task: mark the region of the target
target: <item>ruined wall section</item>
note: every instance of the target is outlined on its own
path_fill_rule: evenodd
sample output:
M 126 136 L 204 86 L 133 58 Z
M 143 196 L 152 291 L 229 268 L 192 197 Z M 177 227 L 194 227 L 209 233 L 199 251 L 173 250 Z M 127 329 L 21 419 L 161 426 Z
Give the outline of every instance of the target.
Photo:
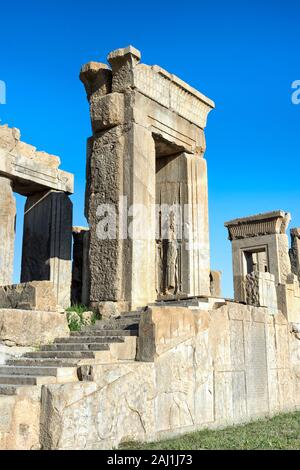
M 45 386 L 43 390 L 43 404 L 41 420 L 45 428 L 41 435 L 41 445 L 47 449 L 103 449 L 114 448 L 124 441 L 149 441 L 170 437 L 198 429 L 221 427 L 300 408 L 300 343 L 295 324 L 292 329 L 282 314 L 270 315 L 267 309 L 233 303 L 227 303 L 214 311 L 192 310 L 185 308 L 155 307 L 142 314 L 137 362 L 93 365 L 90 371 L 91 382 Z

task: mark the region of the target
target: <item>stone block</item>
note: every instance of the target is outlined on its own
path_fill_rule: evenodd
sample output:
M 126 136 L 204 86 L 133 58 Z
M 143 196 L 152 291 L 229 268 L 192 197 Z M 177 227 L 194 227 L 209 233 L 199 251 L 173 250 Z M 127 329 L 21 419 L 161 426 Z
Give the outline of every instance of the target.
M 98 365 L 95 374 L 95 382 L 83 382 L 61 385 L 48 385 L 43 388 L 43 401 L 41 421 L 41 442 L 43 449 L 101 449 L 114 448 L 123 441 L 143 440 L 154 436 L 154 400 L 155 394 L 153 386 L 153 364 L 130 363 Z
M 222 296 L 221 287 L 221 278 L 222 274 L 221 271 L 210 271 L 210 295 L 214 297 L 220 297 Z
M 52 281 L 32 281 L 32 282 L 0 287 L 0 308 L 11 309 L 49 311 L 56 311 L 58 307 L 56 297 L 54 293 L 54 287 Z
M 88 100 L 90 101 L 99 96 L 102 96 L 111 92 L 112 82 L 112 73 L 107 64 L 100 63 L 96 62 L 90 62 L 82 66 L 80 73 L 80 79 L 84 85 L 87 95 Z
M 16 201 L 13 195 L 12 182 L 9 178 L 2 177 L 0 172 L 0 218 L 1 222 L 0 227 L 0 237 L 1 241 L 0 248 L 0 285 L 12 284 L 13 274 L 14 246 L 15 234 Z M 1 131 L 0 133 L 0 139 L 1 137 Z
M 113 127 L 117 125 L 123 124 L 125 115 L 125 110 L 124 95 L 120 93 L 112 93 L 107 95 L 99 97 L 93 100 L 91 104 L 90 110 L 93 132 L 97 132 Z
M 151 307 L 145 312 L 141 313 L 141 319 L 139 327 L 138 350 L 138 358 L 142 361 L 152 361 L 170 349 L 183 342 L 195 336 L 197 330 L 196 317 L 196 312 L 180 307 Z M 206 315 L 208 326 L 209 316 L 206 312 L 202 312 L 198 315 Z
M 20 141 L 20 131 L 5 125 L 0 127 L 0 175 L 8 178 L 14 182 L 14 191 L 27 196 L 34 193 L 52 189 L 69 193 L 73 193 L 74 187 L 74 179 L 73 175 L 64 171 L 59 169 L 60 161 L 59 157 L 49 154 L 45 152 L 37 151 L 35 147 Z
M 40 447 L 39 439 L 40 429 L 40 387 L 22 387 L 17 395 L 13 396 L 0 396 L 0 450 L 38 450 Z
M 36 346 L 49 343 L 57 337 L 61 337 L 68 336 L 69 332 L 66 315 L 61 313 L 54 312 L 11 309 L 0 309 L 0 342 L 9 341 L 10 345 L 23 346 Z

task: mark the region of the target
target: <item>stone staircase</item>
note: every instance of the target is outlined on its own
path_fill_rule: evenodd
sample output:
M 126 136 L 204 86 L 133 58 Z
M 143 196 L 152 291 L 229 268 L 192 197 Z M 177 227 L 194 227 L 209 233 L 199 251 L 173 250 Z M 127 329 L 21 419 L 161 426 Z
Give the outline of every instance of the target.
M 136 338 L 138 334 L 140 316 L 137 312 L 125 314 L 121 317 L 114 319 L 96 321 L 94 325 L 85 328 L 78 332 L 71 332 L 70 336 L 56 339 L 52 344 L 41 346 L 39 350 L 26 353 L 22 357 L 8 360 L 5 365 L 0 366 L 0 395 L 15 395 L 22 386 L 39 386 L 52 383 L 61 383 L 74 382 L 82 379 L 80 371 L 80 366 L 119 360 L 135 360 L 136 344 Z

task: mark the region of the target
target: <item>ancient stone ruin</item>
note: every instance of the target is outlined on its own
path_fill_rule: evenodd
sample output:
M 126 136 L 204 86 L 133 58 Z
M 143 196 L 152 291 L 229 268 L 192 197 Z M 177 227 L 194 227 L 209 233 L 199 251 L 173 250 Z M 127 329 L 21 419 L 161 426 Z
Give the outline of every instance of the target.
M 0 125 L 0 232 L 2 240 L 0 247 L 0 416 L 0 449 L 112 449 L 127 441 L 151 441 L 202 428 L 221 427 L 300 408 L 300 228 L 291 229 L 291 248 L 286 233 L 291 216 L 285 211 L 275 211 L 225 222 L 232 247 L 234 286 L 234 299 L 225 299 L 221 294 L 221 273 L 210 269 L 207 180 L 204 131 L 208 114 L 215 106 L 211 100 L 163 68 L 142 64 L 139 50 L 130 46 L 110 53 L 107 64 L 91 62 L 82 67 L 80 74 L 88 98 L 93 135 L 87 140 L 87 172 L 85 213 L 89 227 L 72 227 L 72 206 L 69 197 L 73 192 L 73 176 L 59 169 L 60 160 L 20 141 L 19 131 Z M 21 284 L 12 283 L 16 205 L 13 192 L 26 196 L 21 277 Z M 83 303 L 103 318 L 77 331 L 69 331 L 65 309 L 72 303 Z

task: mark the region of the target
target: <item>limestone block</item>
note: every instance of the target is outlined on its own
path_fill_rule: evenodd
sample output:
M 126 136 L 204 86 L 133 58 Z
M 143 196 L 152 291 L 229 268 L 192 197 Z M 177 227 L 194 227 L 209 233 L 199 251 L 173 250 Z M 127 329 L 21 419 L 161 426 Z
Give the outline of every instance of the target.
M 251 321 L 251 314 L 252 310 L 250 306 L 245 305 L 238 303 L 231 302 L 227 302 L 228 317 L 231 321 L 232 320 Z
M 194 409 L 194 415 L 195 423 L 202 425 L 213 422 L 215 418 L 214 413 L 214 403 L 215 397 L 214 384 L 213 361 L 209 344 L 209 333 L 208 329 L 200 330 L 194 340 L 194 355 L 192 362 L 194 365 L 195 376 L 194 395 L 195 402 Z
M 269 409 L 268 386 L 267 363 L 266 346 L 265 323 L 255 322 L 244 322 L 245 353 L 246 375 L 247 404 L 248 414 L 250 416 L 262 415 L 268 413 Z
M 197 330 L 196 315 L 195 311 L 188 310 L 181 307 L 152 307 L 141 313 L 141 319 L 139 327 L 138 350 L 138 358 L 142 361 L 152 361 L 170 349 L 183 342 L 195 336 Z M 207 312 L 202 312 L 198 315 L 203 315 L 205 319 L 204 323 L 207 325 L 209 321 L 209 316 Z
M 10 128 L 6 125 L 0 127 L 0 175 L 8 178 L 12 180 L 14 185 L 14 191 L 23 195 L 27 195 L 47 189 L 61 190 L 71 194 L 74 187 L 74 179 L 73 175 L 59 169 L 60 161 L 59 157 L 38 150 L 33 146 L 25 143 L 20 140 L 20 132 L 18 129 Z
M 290 363 L 289 340 L 289 330 L 287 325 L 285 324 L 276 324 L 275 327 L 276 340 L 277 348 L 277 366 L 280 368 L 288 368 Z
M 104 449 L 116 447 L 121 441 L 141 440 L 154 437 L 154 410 L 153 365 L 136 363 L 105 364 L 97 366 L 98 371 L 95 377 L 96 382 L 79 382 L 74 384 L 58 385 L 48 385 L 43 388 L 42 426 L 41 441 L 43 449 Z
M 194 350 L 192 340 L 190 340 L 180 344 L 168 351 L 166 351 L 156 359 L 155 368 L 155 381 L 157 389 L 157 396 L 155 400 L 156 416 L 156 428 L 158 432 L 162 431 L 173 430 L 187 426 L 191 426 L 194 424 L 195 406 L 194 394 L 195 390 L 195 381 L 193 359 Z
M 90 62 L 82 66 L 80 73 L 80 79 L 84 85 L 87 95 L 89 101 L 95 97 L 101 96 L 111 92 L 112 73 L 108 66 L 104 64 L 96 62 Z
M 239 371 L 232 371 L 232 410 L 234 422 L 237 423 L 246 421 L 247 417 L 247 407 L 246 384 L 246 378 L 244 369 Z
M 57 337 L 68 336 L 69 332 L 66 315 L 61 313 L 42 311 L 36 311 L 12 309 L 0 309 L 0 342 L 8 341 L 17 346 L 37 346 L 43 344 L 47 344 L 52 341 Z
M 0 287 L 0 309 L 4 308 L 9 309 L 55 311 L 57 310 L 57 300 L 54 291 L 54 287 L 52 281 L 31 281 L 33 282 Z
M 156 142 L 156 150 L 158 156 L 184 152 L 196 154 L 202 157 L 206 149 L 206 144 L 204 132 L 200 127 L 194 124 L 158 103 L 154 101 L 135 89 L 131 94 L 132 98 L 132 110 L 134 122 L 150 129 Z M 126 102 L 128 102 L 129 92 L 126 92 Z
M 212 313 L 211 318 L 209 329 L 209 346 L 211 351 L 211 355 L 213 359 L 214 367 L 215 371 L 221 371 L 232 370 L 231 359 L 230 331 L 230 323 L 228 317 L 228 310 L 227 306 L 223 306 L 218 309 Z
M 111 52 L 108 56 L 107 59 L 110 64 L 112 68 L 112 92 L 123 92 L 127 89 L 133 87 L 133 68 L 137 65 L 141 58 L 141 53 L 137 49 L 132 46 L 129 46 L 125 48 L 121 48 Z
M 243 327 L 244 329 L 243 321 L 237 320 L 230 320 L 230 342 L 231 360 L 232 370 L 241 370 L 245 368 L 245 359 L 244 348 L 245 350 L 244 340 Z
M 148 66 L 144 64 L 138 64 L 132 68 L 132 73 L 127 80 L 128 86 L 133 83 L 134 87 L 153 100 L 169 109 L 193 123 L 204 129 L 206 125 L 207 116 L 211 110 L 215 107 L 214 102 L 202 94 L 174 75 L 157 66 Z
M 117 125 L 123 124 L 124 120 L 125 107 L 124 100 L 124 95 L 120 93 L 110 93 L 110 94 L 103 96 L 97 98 L 92 101 L 90 108 L 90 112 L 92 124 L 93 132 L 99 131 L 113 127 Z
M 254 305 L 264 307 L 268 307 L 270 313 L 276 314 L 278 307 L 277 300 L 277 296 L 275 282 L 275 276 L 267 272 L 261 272 L 255 271 L 245 276 L 244 284 L 246 301 L 250 305 Z
M 278 306 L 289 322 L 293 322 L 295 323 L 300 322 L 300 290 L 298 278 L 292 274 L 287 275 L 287 284 L 280 284 L 277 286 Z
M 210 271 L 210 295 L 214 297 L 220 297 L 222 296 L 221 287 L 221 275 L 222 275 L 221 271 Z
M 290 368 L 279 368 L 277 372 L 278 374 L 279 399 L 279 406 L 282 411 L 291 411 L 295 409 L 295 388 L 294 390 L 295 385 L 293 373 Z
M 232 389 L 233 383 L 232 376 L 232 372 L 228 371 L 221 372 L 215 372 L 215 419 L 218 424 L 223 425 L 228 425 L 232 424 L 233 420 L 233 400 L 232 402 L 233 393 Z
M 0 249 L 0 285 L 12 284 L 13 272 L 14 247 L 15 231 L 16 202 L 12 190 L 12 181 L 6 178 L 0 176 L 0 235 L 1 242 Z
M 9 151 L 7 152 L 12 151 L 20 140 L 20 133 L 19 129 L 13 128 L 9 128 L 8 125 L 1 125 L 0 128 L 0 148 Z
M 21 387 L 17 395 L 13 396 L 0 396 L 0 450 L 38 450 L 40 447 L 39 439 L 40 429 L 40 387 Z

